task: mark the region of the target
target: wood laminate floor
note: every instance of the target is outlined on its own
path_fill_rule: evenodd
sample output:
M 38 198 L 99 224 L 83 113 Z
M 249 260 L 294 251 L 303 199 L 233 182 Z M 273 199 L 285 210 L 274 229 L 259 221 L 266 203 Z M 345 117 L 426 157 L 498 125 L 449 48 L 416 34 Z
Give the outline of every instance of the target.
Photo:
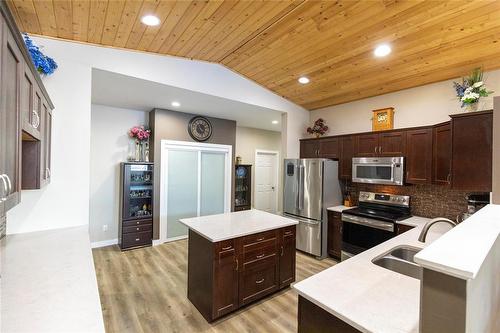
M 122 252 L 116 246 L 94 249 L 93 253 L 105 326 L 107 333 L 122 332 L 220 332 L 228 333 L 239 332 L 297 332 L 297 293 L 288 288 L 237 311 L 211 324 L 207 322 L 187 298 L 187 239 L 157 246 Z M 335 261 L 331 259 L 319 261 L 297 251 L 296 277 L 299 281 L 334 265 Z

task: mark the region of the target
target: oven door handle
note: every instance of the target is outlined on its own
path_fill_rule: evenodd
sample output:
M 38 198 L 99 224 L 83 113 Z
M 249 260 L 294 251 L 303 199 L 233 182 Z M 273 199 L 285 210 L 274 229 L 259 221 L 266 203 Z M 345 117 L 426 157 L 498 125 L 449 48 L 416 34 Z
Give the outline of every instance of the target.
M 345 222 L 352 223 L 360 225 L 378 229 L 387 231 L 394 232 L 394 223 L 381 221 L 373 219 L 362 217 L 344 214 L 342 214 L 342 221 Z

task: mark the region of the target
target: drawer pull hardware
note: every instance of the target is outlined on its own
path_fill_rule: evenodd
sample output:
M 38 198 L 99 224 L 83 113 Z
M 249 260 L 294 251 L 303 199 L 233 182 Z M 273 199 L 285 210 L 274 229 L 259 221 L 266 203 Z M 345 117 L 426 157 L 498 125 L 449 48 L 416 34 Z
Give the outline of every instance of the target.
M 260 280 L 256 280 L 255 282 L 256 284 L 260 284 L 264 282 L 265 279 L 263 278 Z
M 138 231 L 141 229 L 138 227 L 135 229 Z
M 261 241 L 264 240 L 264 237 L 260 237 L 262 238 L 258 238 L 257 241 Z
M 287 231 L 286 230 L 285 235 L 289 235 L 292 234 L 292 231 Z
M 139 238 L 134 239 L 137 241 L 138 241 L 141 239 Z
M 259 255 L 256 256 L 257 259 L 263 258 L 265 256 L 264 252 L 263 254 Z
M 228 250 L 232 248 L 231 244 L 230 246 L 224 247 L 222 249 L 223 251 Z

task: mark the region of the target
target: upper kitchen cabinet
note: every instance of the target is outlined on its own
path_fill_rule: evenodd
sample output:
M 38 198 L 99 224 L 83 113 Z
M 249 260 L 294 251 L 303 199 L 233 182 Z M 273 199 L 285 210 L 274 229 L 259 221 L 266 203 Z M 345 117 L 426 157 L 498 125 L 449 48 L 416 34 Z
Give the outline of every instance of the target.
M 352 158 L 354 155 L 355 149 L 356 137 L 352 135 L 348 136 L 344 136 L 339 138 L 340 144 L 340 154 L 341 156 L 339 166 L 339 177 L 345 179 L 351 179 L 352 175 Z
M 384 132 L 379 134 L 378 139 L 378 151 L 377 155 L 380 156 L 389 156 L 387 157 L 403 156 L 405 155 L 406 141 L 406 131 L 392 131 L 390 132 Z
M 378 137 L 378 133 L 372 133 L 368 134 L 364 134 L 358 135 L 356 148 L 355 155 L 359 157 L 372 157 L 377 156 L 378 152 L 379 144 Z
M 405 154 L 406 138 L 406 131 L 390 131 L 388 132 L 362 134 L 358 136 L 356 154 L 359 157 L 365 157 L 386 156 L 390 157 L 397 156 L 402 156 Z
M 492 188 L 492 147 L 493 115 L 492 111 L 483 111 L 481 112 L 475 112 L 451 115 L 452 147 L 452 188 L 460 190 L 489 192 Z
M 447 185 L 451 183 L 451 170 L 452 150 L 452 146 L 451 125 L 449 121 L 445 123 L 437 125 L 433 128 L 433 183 L 443 185 Z
M 309 139 L 305 139 L 307 140 L 301 140 L 300 143 L 300 158 L 315 158 L 319 157 L 319 140 Z
M 320 140 L 319 143 L 319 157 L 324 158 L 330 158 L 335 159 L 339 158 L 340 153 L 339 150 L 339 138 L 337 137 L 328 137 L 330 138 L 325 138 Z
M 433 146 L 433 128 L 422 128 L 424 129 L 408 130 L 406 133 L 407 142 L 406 155 L 406 183 L 413 184 L 430 184 L 432 181 L 432 168 Z
M 12 33 L 3 20 L 2 24 L 0 56 L 0 83 L 1 81 L 0 93 L 0 172 L 3 176 L 3 181 L 7 187 L 5 205 L 5 209 L 8 210 L 20 202 L 21 181 L 20 158 L 21 151 L 20 144 L 20 84 L 24 69 L 24 63 L 23 56 Z
M 42 169 L 50 168 L 50 146 L 51 112 L 53 106 L 44 87 L 39 74 L 33 65 L 21 34 L 5 2 L 0 2 L 0 176 L 1 198 L 7 197 L 3 202 L 3 211 L 8 210 L 20 202 L 20 189 L 39 189 L 42 184 Z M 48 115 L 43 115 L 44 111 Z

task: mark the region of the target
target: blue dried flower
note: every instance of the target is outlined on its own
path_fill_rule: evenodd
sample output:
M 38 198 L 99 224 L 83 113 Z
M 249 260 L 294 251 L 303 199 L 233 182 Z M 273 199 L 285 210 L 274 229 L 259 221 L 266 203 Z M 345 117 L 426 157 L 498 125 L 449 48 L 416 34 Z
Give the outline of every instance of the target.
M 34 65 L 38 72 L 45 75 L 49 75 L 53 73 L 58 66 L 56 62 L 51 58 L 45 55 L 40 51 L 39 47 L 34 44 L 27 34 L 23 34 L 25 44 L 27 48 L 32 59 Z

